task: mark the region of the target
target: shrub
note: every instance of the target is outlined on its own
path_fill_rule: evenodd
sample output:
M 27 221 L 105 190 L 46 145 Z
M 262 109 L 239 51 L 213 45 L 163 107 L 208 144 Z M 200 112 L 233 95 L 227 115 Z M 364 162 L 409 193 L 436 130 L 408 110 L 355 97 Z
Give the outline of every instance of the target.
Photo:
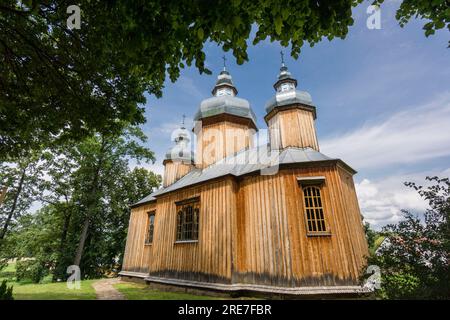
M 4 279 L 0 285 L 0 300 L 13 300 L 13 296 L 12 291 L 13 293 L 13 288 L 12 286 L 8 287 L 7 285 L 7 281 L 5 280 Z
M 18 261 L 16 265 L 16 275 L 17 281 L 22 281 L 20 280 L 28 279 L 35 283 L 39 283 L 48 273 L 48 269 L 43 265 L 41 261 L 37 260 L 24 260 L 22 261 Z

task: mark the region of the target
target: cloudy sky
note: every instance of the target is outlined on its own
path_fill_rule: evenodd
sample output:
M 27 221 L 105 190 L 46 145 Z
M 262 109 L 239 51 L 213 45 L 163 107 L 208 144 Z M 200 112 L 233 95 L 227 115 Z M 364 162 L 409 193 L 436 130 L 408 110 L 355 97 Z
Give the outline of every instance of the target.
M 355 180 L 362 212 L 368 222 L 378 228 L 384 224 L 397 221 L 401 218 L 400 209 L 421 210 L 427 207 L 416 194 L 403 185 L 403 181 L 414 181 L 422 183 L 427 175 L 450 176 L 450 50 L 446 48 L 449 34 L 444 30 L 426 39 L 422 28 L 424 21 L 412 21 L 404 28 L 399 27 L 394 15 L 399 1 L 387 1 L 381 9 L 381 30 L 371 30 L 366 27 L 368 1 L 354 10 L 355 23 L 345 40 L 324 41 L 312 48 L 305 46 L 298 60 L 294 60 L 287 54 L 286 63 L 290 71 L 298 80 L 298 89 L 309 91 L 317 108 L 317 117 L 316 125 L 321 151 L 328 156 L 341 158 L 358 171 Z M 209 97 L 217 76 L 222 67 L 222 50 L 212 43 L 205 45 L 207 66 L 213 71 L 213 75 L 200 75 L 195 68 L 184 69 L 177 83 L 167 82 L 162 99 L 156 99 L 149 96 L 146 106 L 147 123 L 142 127 L 149 137 L 148 146 L 156 153 L 157 163 L 148 167 L 159 173 L 163 172 L 162 162 L 165 151 L 172 145 L 171 132 L 179 126 L 184 113 L 187 117 L 187 126 L 192 125 L 192 118 L 202 100 Z M 227 66 L 239 91 L 239 96 L 248 100 L 257 116 L 259 128 L 266 128 L 263 118 L 265 102 L 274 95 L 273 85 L 280 67 L 280 44 L 267 42 L 249 47 L 249 61 L 238 67 L 231 54 L 227 53 Z

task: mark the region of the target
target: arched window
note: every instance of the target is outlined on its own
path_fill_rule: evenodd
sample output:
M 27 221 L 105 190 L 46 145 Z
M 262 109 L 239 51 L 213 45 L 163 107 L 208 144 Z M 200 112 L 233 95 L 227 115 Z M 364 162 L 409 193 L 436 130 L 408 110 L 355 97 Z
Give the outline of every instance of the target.
M 307 228 L 308 233 L 318 233 L 327 232 L 326 228 L 320 188 L 315 186 L 308 186 L 303 188 L 304 200 L 304 205 L 306 218 Z
M 177 226 L 176 241 L 192 241 L 198 240 L 199 203 L 198 198 L 195 198 L 177 203 Z
M 152 211 L 148 213 L 148 216 L 147 231 L 145 243 L 148 244 L 152 244 L 153 242 L 154 227 L 155 217 L 155 211 Z

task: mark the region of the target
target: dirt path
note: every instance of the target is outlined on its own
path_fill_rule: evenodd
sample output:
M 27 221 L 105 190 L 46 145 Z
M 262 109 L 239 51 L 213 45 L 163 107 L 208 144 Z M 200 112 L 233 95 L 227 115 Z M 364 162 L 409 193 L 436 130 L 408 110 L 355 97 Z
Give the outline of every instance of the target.
M 126 300 L 125 296 L 112 286 L 115 284 L 122 282 L 119 278 L 112 278 L 110 279 L 103 279 L 96 282 L 92 285 L 94 289 L 96 292 L 96 299 L 99 300 Z

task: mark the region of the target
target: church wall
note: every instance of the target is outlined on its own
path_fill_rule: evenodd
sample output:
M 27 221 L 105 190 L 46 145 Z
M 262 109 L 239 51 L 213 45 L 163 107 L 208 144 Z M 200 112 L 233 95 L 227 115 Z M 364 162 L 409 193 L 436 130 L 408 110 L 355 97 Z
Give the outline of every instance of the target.
M 356 272 L 361 272 L 362 269 L 366 262 L 365 256 L 368 256 L 368 245 L 364 230 L 362 218 L 354 183 L 353 176 L 344 169 L 339 167 L 339 173 L 341 182 L 343 197 L 343 209 L 348 219 L 347 223 L 349 227 L 349 233 L 351 237 L 354 256 L 356 260 L 354 266 Z
M 243 179 L 238 190 L 237 239 L 238 246 L 233 281 L 237 282 L 287 286 L 353 285 L 357 283 L 363 256 L 367 253 L 364 235 L 358 208 L 355 204 L 356 198 L 348 182 L 342 185 L 341 176 L 336 166 L 284 170 L 274 176 L 251 176 Z M 332 236 L 307 236 L 302 191 L 296 180 L 298 176 L 326 176 L 326 181 L 322 188 L 322 197 L 326 222 Z
M 196 154 L 196 166 L 202 168 L 206 167 L 226 157 L 244 149 L 253 146 L 253 135 L 255 132 L 253 129 L 249 128 L 248 124 L 235 123 L 231 121 L 221 121 L 213 124 L 203 126 L 199 132 L 196 132 L 197 137 Z
M 123 271 L 147 272 L 153 276 L 208 282 L 260 284 L 282 286 L 320 286 L 355 285 L 367 254 L 367 247 L 353 181 L 352 175 L 336 164 L 322 164 L 315 167 L 281 169 L 278 174 L 265 176 L 253 175 L 236 179 L 229 177 L 160 196 L 156 205 L 146 205 L 133 209 L 131 217 L 123 267 Z M 331 232 L 330 236 L 307 236 L 302 190 L 297 181 L 298 176 L 325 176 L 325 184 L 320 188 L 327 227 Z M 176 202 L 200 196 L 199 242 L 176 243 Z M 153 245 L 144 245 L 147 224 L 147 212 L 156 209 Z
M 318 151 L 319 151 L 319 147 L 316 135 L 313 114 L 311 111 L 295 108 L 291 108 L 279 111 L 268 120 L 268 124 L 270 131 L 270 137 L 271 147 L 274 149 L 282 149 L 288 147 L 310 147 Z
M 234 185 L 230 177 L 221 180 L 164 195 L 158 198 L 156 211 L 154 241 L 152 247 L 154 254 L 149 264 L 149 271 L 152 276 L 210 282 L 229 283 L 231 278 L 232 218 L 236 203 L 235 195 L 232 191 Z M 175 202 L 188 199 L 200 196 L 199 237 L 198 242 L 182 243 L 176 243 L 176 206 Z
M 192 169 L 192 165 L 178 160 L 175 161 L 171 160 L 167 160 L 164 165 L 165 167 L 164 175 L 163 180 L 163 187 L 169 186 L 181 178 L 188 173 Z
M 145 237 L 147 229 L 148 217 L 148 212 L 156 209 L 156 203 L 152 203 L 150 204 L 146 204 L 132 209 L 130 216 L 128 229 L 128 233 L 125 250 L 122 270 L 136 272 L 147 273 L 148 271 L 149 260 L 151 259 L 152 251 L 151 245 L 145 245 Z

